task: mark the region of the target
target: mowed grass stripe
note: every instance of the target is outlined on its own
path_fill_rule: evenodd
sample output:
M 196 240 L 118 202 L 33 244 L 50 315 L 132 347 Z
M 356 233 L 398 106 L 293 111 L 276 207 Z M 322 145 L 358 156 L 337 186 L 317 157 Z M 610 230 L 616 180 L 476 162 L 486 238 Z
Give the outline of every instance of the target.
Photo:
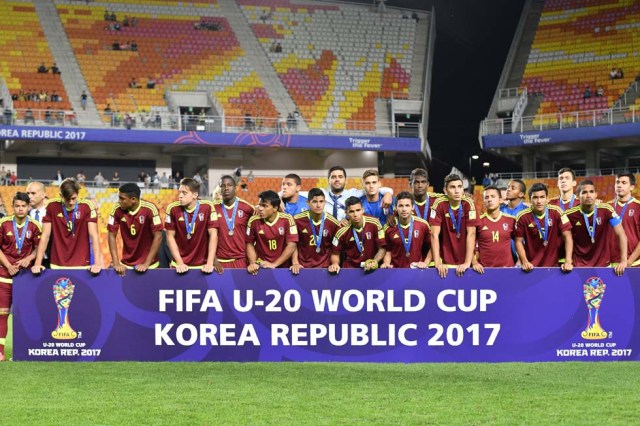
M 396 424 L 452 423 L 457 424 L 588 424 L 605 423 L 635 424 L 640 415 L 640 367 L 634 362 L 604 363 L 469 364 L 407 364 L 282 363 L 71 363 L 12 362 L 0 364 L 0 376 L 2 380 L 3 423 L 8 424 L 267 424 L 346 424 L 363 423 Z

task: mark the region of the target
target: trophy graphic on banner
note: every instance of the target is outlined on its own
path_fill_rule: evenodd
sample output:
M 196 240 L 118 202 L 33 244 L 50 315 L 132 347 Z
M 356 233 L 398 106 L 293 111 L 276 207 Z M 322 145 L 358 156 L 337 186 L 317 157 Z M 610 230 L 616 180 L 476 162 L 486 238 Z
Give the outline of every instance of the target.
M 63 340 L 75 339 L 77 337 L 78 333 L 72 329 L 69 320 L 69 309 L 74 291 L 74 284 L 67 278 L 62 278 L 58 279 L 53 286 L 53 293 L 58 311 L 58 323 L 56 329 L 50 334 L 54 339 Z
M 602 329 L 600 322 L 599 311 L 606 288 L 606 284 L 598 277 L 589 277 L 583 285 L 583 295 L 588 308 L 588 323 L 586 329 L 581 333 L 581 337 L 588 340 L 599 340 L 604 339 L 609 335 L 606 331 Z

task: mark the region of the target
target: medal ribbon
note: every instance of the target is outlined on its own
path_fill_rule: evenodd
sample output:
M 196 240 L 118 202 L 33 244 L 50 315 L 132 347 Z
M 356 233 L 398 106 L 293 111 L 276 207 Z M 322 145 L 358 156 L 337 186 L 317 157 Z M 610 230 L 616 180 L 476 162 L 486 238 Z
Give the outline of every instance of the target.
M 322 214 L 320 226 L 318 235 L 317 233 L 316 235 L 316 229 L 314 225 L 313 219 L 311 217 L 311 213 L 309 213 L 309 221 L 312 232 L 313 237 L 317 248 L 320 248 L 321 246 L 323 235 L 325 220 L 325 213 L 323 212 Z
M 457 235 L 461 234 L 460 230 L 461 228 L 463 212 L 463 207 L 462 202 L 459 206 L 458 211 L 458 215 L 457 220 L 453 211 L 453 210 L 449 204 L 449 209 L 450 217 Z
M 426 198 L 424 211 L 425 212 L 421 215 L 417 204 L 414 204 L 414 211 L 416 215 L 424 220 L 428 220 L 428 216 L 429 196 L 427 194 Z
M 575 200 L 576 197 L 575 194 L 572 194 L 572 197 L 569 203 L 569 207 L 567 208 L 571 209 L 573 207 Z M 562 210 L 563 211 L 565 211 L 564 203 L 561 197 L 559 201 L 559 203 Z
M 237 210 L 239 202 L 237 198 L 236 198 L 233 206 L 233 210 L 230 218 L 227 215 L 227 209 L 225 205 L 223 203 L 222 207 L 222 209 L 227 225 L 229 231 L 233 231 L 236 217 Z
M 363 246 L 359 238 L 355 229 L 353 228 L 352 227 L 352 232 L 354 239 L 356 243 L 356 246 L 361 256 L 362 256 L 363 252 Z M 363 226 L 363 232 L 364 230 L 364 224 Z
M 597 205 L 596 205 L 593 212 L 593 215 L 591 227 L 589 225 L 588 216 L 583 211 L 582 213 L 588 233 L 591 238 L 592 243 L 595 243 L 595 239 L 597 220 L 597 214 L 598 210 Z
M 535 213 L 532 212 L 533 214 L 534 221 L 537 228 L 541 237 L 545 243 L 548 241 L 549 230 L 548 219 L 549 212 L 548 207 L 545 208 L 544 219 L 544 229 L 541 225 L 540 222 Z
M 79 204 L 77 200 L 74 206 L 71 216 L 71 230 L 72 236 L 75 236 L 75 224 L 76 214 L 78 210 Z M 65 202 L 61 202 L 62 206 L 62 208 L 63 214 L 67 225 L 69 222 L 69 215 L 66 207 L 64 203 Z
M 29 223 L 29 218 L 27 215 L 24 225 L 22 235 L 20 235 L 15 216 L 14 217 L 12 221 L 14 234 L 16 242 L 16 247 L 19 253 L 21 252 L 25 237 L 26 236 Z
M 188 235 L 192 234 L 194 229 L 195 221 L 198 214 L 200 205 L 199 201 L 197 201 L 191 221 L 188 220 L 188 216 L 186 210 L 186 208 L 183 212 L 183 217 L 184 217 L 187 234 Z
M 624 205 L 622 208 L 620 215 L 621 218 L 623 218 L 626 212 L 628 205 L 634 198 L 635 197 L 631 197 Z
M 406 239 L 401 224 L 398 224 L 398 231 L 402 240 L 405 249 L 406 255 L 410 254 L 410 250 L 413 236 L 414 221 L 412 216 L 410 220 L 408 239 L 407 237 Z

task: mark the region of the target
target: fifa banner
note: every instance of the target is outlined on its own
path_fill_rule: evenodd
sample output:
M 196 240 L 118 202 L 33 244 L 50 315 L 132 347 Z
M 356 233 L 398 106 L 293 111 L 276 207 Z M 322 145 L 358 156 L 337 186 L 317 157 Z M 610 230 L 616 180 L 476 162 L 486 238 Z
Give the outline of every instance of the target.
M 94 277 L 84 270 L 47 270 L 39 278 L 23 272 L 13 284 L 14 318 L 14 359 L 22 361 L 308 361 L 329 362 L 470 362 L 599 361 L 638 360 L 640 353 L 640 269 L 628 269 L 622 277 L 616 277 L 612 269 L 585 269 L 565 274 L 556 269 L 539 269 L 527 274 L 518 269 L 488 269 L 483 276 L 471 270 L 456 278 L 453 269 L 445 280 L 438 277 L 435 270 L 379 270 L 367 275 L 360 270 L 343 270 L 336 276 L 321 270 L 304 270 L 296 277 L 287 270 L 260 270 L 256 277 L 243 270 L 226 270 L 223 275 L 206 275 L 193 270 L 181 277 L 171 270 L 157 270 L 139 274 L 129 270 L 123 279 L 109 269 Z

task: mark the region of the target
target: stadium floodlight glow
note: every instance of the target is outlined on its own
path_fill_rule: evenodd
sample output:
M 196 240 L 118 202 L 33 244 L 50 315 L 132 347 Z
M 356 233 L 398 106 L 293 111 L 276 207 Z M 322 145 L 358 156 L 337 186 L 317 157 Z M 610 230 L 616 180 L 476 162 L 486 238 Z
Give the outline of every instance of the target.
M 470 157 L 474 160 L 478 160 L 479 159 L 479 155 L 473 155 Z

